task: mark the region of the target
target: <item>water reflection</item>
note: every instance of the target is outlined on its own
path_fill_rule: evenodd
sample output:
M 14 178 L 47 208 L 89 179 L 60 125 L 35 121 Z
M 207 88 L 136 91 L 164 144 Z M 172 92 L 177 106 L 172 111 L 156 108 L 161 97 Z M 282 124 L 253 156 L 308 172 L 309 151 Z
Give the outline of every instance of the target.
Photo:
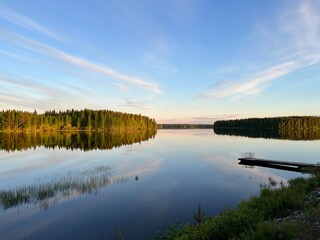
M 126 146 L 108 151 L 69 151 L 65 146 L 61 149 L 49 147 L 39 147 L 35 150 L 10 152 L 0 151 L 0 189 L 14 191 L 23 188 L 35 188 L 29 192 L 29 202 L 16 205 L 0 211 L 0 235 L 2 239 L 116 239 L 116 230 L 119 226 L 125 230 L 129 239 L 147 239 L 158 230 L 163 230 L 167 228 L 168 223 L 172 223 L 179 219 L 183 222 L 192 222 L 192 216 L 199 203 L 208 215 L 214 215 L 226 208 L 233 207 L 242 200 L 259 193 L 260 185 L 268 182 L 269 177 L 279 182 L 301 175 L 300 173 L 257 167 L 253 169 L 244 168 L 238 164 L 237 158 L 244 152 L 251 151 L 268 159 L 315 162 L 320 158 L 319 141 L 285 141 L 221 136 L 214 134 L 212 130 L 195 129 L 193 130 L 159 130 L 154 140 Z M 43 194 L 39 201 L 35 192 L 46 188 L 54 190 Z M 115 182 L 125 182 L 125 184 L 111 184 Z M 47 212 L 38 210 L 50 208 Z
M 303 129 L 251 129 L 231 128 L 214 128 L 214 133 L 218 135 L 241 136 L 253 138 L 261 138 L 274 139 L 295 140 L 319 140 L 320 138 L 320 131 L 309 130 Z
M 69 150 L 78 149 L 85 151 L 100 149 L 107 150 L 124 145 L 128 145 L 144 141 L 155 137 L 157 131 L 133 131 L 131 132 L 103 133 L 104 132 L 66 132 L 22 133 L 12 133 L 0 132 L 0 149 L 10 152 L 11 151 L 19 151 L 42 146 L 49 148 L 55 149 L 56 147 L 61 148 L 65 148 Z
M 5 210 L 19 205 L 32 203 L 38 206 L 40 209 L 45 210 L 52 207 L 60 201 L 71 197 L 84 195 L 85 194 L 90 194 L 97 193 L 98 190 L 112 183 L 124 183 L 128 181 L 128 177 L 119 177 L 111 178 L 114 174 L 114 169 L 106 166 L 101 166 L 83 171 L 69 171 L 63 175 L 58 175 L 49 182 L 27 186 L 21 186 L 14 189 L 6 190 L 0 190 L 0 205 Z

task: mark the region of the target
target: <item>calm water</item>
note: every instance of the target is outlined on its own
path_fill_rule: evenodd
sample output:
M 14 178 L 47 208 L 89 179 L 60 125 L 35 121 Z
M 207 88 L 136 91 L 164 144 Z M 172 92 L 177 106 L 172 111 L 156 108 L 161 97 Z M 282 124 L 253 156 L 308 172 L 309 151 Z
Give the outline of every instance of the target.
M 258 193 L 261 183 L 267 183 L 269 176 L 278 181 L 300 176 L 299 173 L 263 168 L 245 168 L 239 165 L 237 159 L 244 152 L 254 152 L 256 157 L 315 163 L 320 161 L 320 141 L 296 141 L 216 135 L 210 128 L 200 130 L 159 130 L 156 136 L 147 134 L 137 137 L 113 136 L 114 140 L 106 136 L 86 136 L 82 135 L 58 136 L 47 136 L 43 139 L 36 140 L 40 137 L 10 136 L 1 135 L 0 166 L 0 190 L 3 195 L 18 189 L 24 197 L 16 201 L 2 202 L 0 209 L 0 239 L 118 239 L 119 228 L 129 239 L 148 239 L 156 230 L 164 230 L 168 224 L 179 220 L 191 223 L 193 214 L 199 203 L 208 215 L 216 214 L 225 208 L 234 206 L 240 201 Z M 24 146 L 15 150 L 19 144 Z

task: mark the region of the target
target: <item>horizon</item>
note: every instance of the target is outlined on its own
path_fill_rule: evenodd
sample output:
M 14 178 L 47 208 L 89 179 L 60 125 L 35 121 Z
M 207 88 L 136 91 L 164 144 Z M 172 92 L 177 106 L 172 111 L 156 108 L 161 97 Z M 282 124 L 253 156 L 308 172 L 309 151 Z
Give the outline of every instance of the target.
M 257 2 L 248 0 L 239 2 L 225 1 L 196 0 L 151 2 L 146 0 L 132 1 L 116 1 L 66 2 L 38 1 L 34 4 L 16 0 L 4 0 L 0 4 L 0 109 L 6 110 L 13 109 L 41 113 L 52 110 L 91 109 L 116 111 L 143 115 L 155 119 L 158 124 L 212 124 L 218 120 L 289 116 L 319 116 L 320 61 L 320 2 L 316 0 L 274 0 Z
M 216 121 L 222 121 L 235 120 L 252 119 L 256 119 L 273 118 L 302 117 L 320 117 L 320 115 L 289 115 L 283 116 L 285 115 L 279 115 L 281 116 L 261 117 L 239 118 L 225 119 L 220 119 L 214 120 L 214 122 L 201 123 L 197 123 L 177 122 L 162 122 L 160 123 L 156 122 L 157 125 L 211 125 L 213 126 Z M 32 111 L 25 111 L 30 113 L 35 112 L 38 114 L 45 114 L 45 112 L 55 111 L 55 112 L 60 113 L 58 112 L 75 111 L 82 111 L 86 110 L 95 111 L 112 111 L 108 109 L 76 109 L 70 108 L 72 109 L 60 110 L 55 109 L 49 110 L 45 110 L 47 111 L 40 113 L 36 110 Z M 25 110 L 13 109 L 2 109 L 1 111 L 23 111 Z M 126 112 L 122 112 L 120 113 L 128 114 L 130 114 Z M 131 113 L 139 115 L 141 113 Z M 146 115 L 141 115 L 147 117 L 149 117 L 150 119 L 150 117 Z M 113 111 L 116 112 L 118 111 Z

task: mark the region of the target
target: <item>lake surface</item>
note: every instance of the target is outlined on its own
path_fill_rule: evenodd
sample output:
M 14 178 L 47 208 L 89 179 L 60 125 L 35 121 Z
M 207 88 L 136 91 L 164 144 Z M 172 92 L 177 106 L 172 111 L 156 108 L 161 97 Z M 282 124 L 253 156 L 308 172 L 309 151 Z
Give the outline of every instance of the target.
M 247 199 L 259 192 L 260 184 L 268 183 L 269 176 L 278 181 L 284 181 L 302 175 L 299 173 L 258 167 L 248 168 L 238 165 L 237 159 L 243 152 L 254 152 L 257 157 L 269 159 L 295 161 L 314 163 L 320 162 L 320 140 L 308 141 L 297 141 L 217 135 L 210 129 L 194 129 L 190 130 L 158 130 L 157 134 L 145 134 L 133 136 L 110 136 L 77 134 L 45 136 L 1 135 L 0 166 L 0 193 L 8 199 L 14 190 L 20 194 L 18 198 L 6 201 L 2 200 L 0 211 L 0 239 L 118 239 L 122 233 L 129 239 L 147 239 L 158 230 L 165 230 L 168 224 L 178 221 L 185 222 L 192 222 L 194 213 L 199 203 L 207 215 L 217 214 L 226 208 L 234 207 L 243 199 Z

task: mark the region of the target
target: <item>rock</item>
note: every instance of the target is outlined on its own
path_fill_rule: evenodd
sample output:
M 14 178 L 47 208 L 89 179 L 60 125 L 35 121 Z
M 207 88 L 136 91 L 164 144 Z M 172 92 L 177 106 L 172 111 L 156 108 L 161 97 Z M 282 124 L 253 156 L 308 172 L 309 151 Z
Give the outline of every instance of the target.
M 278 218 L 276 219 L 275 220 L 276 223 L 280 223 L 284 220 L 282 218 Z
M 292 218 L 289 216 L 286 217 L 282 220 L 286 222 L 288 221 Z
M 301 212 L 302 211 L 298 210 L 294 212 L 293 215 L 296 216 L 300 214 Z

